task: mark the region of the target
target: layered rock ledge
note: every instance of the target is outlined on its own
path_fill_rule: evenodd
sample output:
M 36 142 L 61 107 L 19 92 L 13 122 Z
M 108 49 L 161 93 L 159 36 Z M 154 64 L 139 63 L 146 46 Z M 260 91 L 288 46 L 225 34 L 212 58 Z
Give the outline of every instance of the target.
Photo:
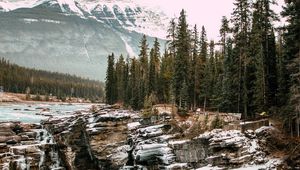
M 239 130 L 227 130 L 217 129 L 197 135 L 196 137 L 188 138 L 178 124 L 180 124 L 173 121 L 158 121 L 155 123 L 145 123 L 144 119 L 140 117 L 138 112 L 134 112 L 126 110 L 116 109 L 109 106 L 98 106 L 97 111 L 91 112 L 77 112 L 69 116 L 51 117 L 47 120 L 42 122 L 41 125 L 23 124 L 19 122 L 7 123 L 1 123 L 0 138 L 0 168 L 12 170 L 35 169 L 64 169 L 77 170 L 140 169 L 167 169 L 171 170 L 184 169 L 218 169 L 251 168 L 272 169 L 278 167 L 282 159 L 271 157 L 269 145 L 274 141 L 278 144 L 284 146 L 285 144 L 275 139 L 276 129 L 270 126 L 265 126 L 254 131 L 248 130 L 243 133 Z

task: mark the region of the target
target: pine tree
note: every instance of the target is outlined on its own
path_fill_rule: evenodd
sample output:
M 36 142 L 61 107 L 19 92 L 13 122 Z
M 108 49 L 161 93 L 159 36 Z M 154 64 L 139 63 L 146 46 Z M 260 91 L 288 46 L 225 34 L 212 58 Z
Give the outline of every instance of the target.
M 195 25 L 192 33 L 191 46 L 192 56 L 189 62 L 190 62 L 189 67 L 189 89 L 189 94 L 192 104 L 193 109 L 195 109 L 197 104 L 197 96 L 199 96 L 199 92 L 197 90 L 198 85 L 199 87 L 200 81 L 200 77 L 197 76 L 197 73 L 198 69 L 201 69 L 198 64 L 199 63 L 198 60 L 200 60 L 199 53 L 199 36 L 198 32 L 197 25 Z
M 215 58 L 215 47 L 214 42 L 212 39 L 209 44 L 209 62 L 208 60 L 209 64 L 209 75 L 207 75 L 209 83 L 209 89 L 208 91 L 209 95 L 208 95 L 211 100 L 214 94 L 214 86 L 216 81 L 215 80 L 216 71 Z
M 180 93 L 183 86 L 183 82 L 187 82 L 188 80 L 188 76 L 187 78 L 188 72 L 188 62 L 190 54 L 190 39 L 188 27 L 186 20 L 186 15 L 184 10 L 182 10 L 179 17 L 177 30 L 176 35 L 176 47 L 177 47 L 175 59 L 174 64 L 174 76 L 173 83 L 174 91 L 176 102 L 179 105 L 181 102 Z
M 114 104 L 116 101 L 116 87 L 115 76 L 114 59 L 114 55 L 112 52 L 112 54 L 108 56 L 108 65 L 106 75 L 106 83 L 105 87 L 106 97 L 106 102 L 109 104 Z
M 155 69 L 154 49 L 152 48 L 150 51 L 150 57 L 149 72 L 149 93 L 148 95 L 152 93 L 154 93 L 157 88 L 156 87 L 157 84 L 155 74 L 156 74 Z
M 132 60 L 131 58 L 130 69 L 129 68 L 130 72 L 129 78 L 128 89 L 130 97 L 130 106 L 134 109 L 139 109 L 140 105 L 139 103 L 141 102 L 139 101 L 140 95 L 140 90 L 139 85 L 140 87 L 139 78 L 139 68 L 137 59 L 133 58 Z
M 247 118 L 248 114 L 249 99 L 248 97 L 249 89 L 248 89 L 250 81 L 248 73 L 249 61 L 248 51 L 247 51 L 249 44 L 249 38 L 250 16 L 250 4 L 249 0 L 235 0 L 234 4 L 235 6 L 232 16 L 233 30 L 234 42 L 238 51 L 239 62 L 238 73 L 238 80 L 239 84 L 238 91 L 238 103 L 237 107 L 238 112 L 242 112 L 241 105 L 243 105 L 243 118 Z
M 273 3 L 269 0 L 259 0 L 254 3 L 253 21 L 251 33 L 251 48 L 252 56 L 255 56 L 255 72 L 254 95 L 254 104 L 256 112 L 260 112 L 265 111 L 269 108 L 276 105 L 277 80 L 276 57 L 276 53 L 275 38 L 272 26 L 271 21 L 276 19 L 274 12 L 270 8 L 270 3 Z
M 267 83 L 267 107 L 272 108 L 270 107 L 274 107 L 277 105 L 276 96 L 278 86 L 277 81 L 277 71 L 276 62 L 277 58 L 276 53 L 276 48 L 275 37 L 274 32 L 272 27 L 268 35 L 267 36 L 267 44 L 268 50 L 266 56 L 266 67 L 267 77 L 266 75 Z
M 177 27 L 174 17 L 172 20 L 171 18 L 171 22 L 170 20 L 168 31 L 167 29 L 168 34 L 166 38 L 169 40 L 167 41 L 168 45 L 169 55 L 173 58 L 175 57 L 176 49 L 176 31 Z
M 288 72 L 286 67 L 287 63 L 286 59 L 284 56 L 284 50 L 283 33 L 282 29 L 278 32 L 277 51 L 277 78 L 278 84 L 276 100 L 277 100 L 277 105 L 280 109 L 281 106 L 281 108 L 287 105 L 289 88 L 288 83 L 288 76 L 289 78 Z
M 222 93 L 224 77 L 224 61 L 223 52 L 216 51 L 215 54 L 215 73 L 214 78 L 215 82 L 213 87 L 214 89 L 213 97 L 214 101 L 213 106 L 219 111 L 221 107 L 222 97 Z
M 222 44 L 223 48 L 222 51 L 224 57 L 225 55 L 226 50 L 225 47 L 226 49 L 226 44 L 227 32 L 228 34 L 230 30 L 229 26 L 229 22 L 226 16 L 223 16 L 221 21 L 222 23 L 221 27 L 219 31 L 219 32 L 221 36 L 221 40 L 220 40 Z
M 148 95 L 150 95 L 152 93 L 157 94 L 158 88 L 158 82 L 160 67 L 160 46 L 157 38 L 155 38 L 154 45 L 150 52 L 150 58 L 149 75 L 149 91 Z
M 290 124 L 291 130 L 291 135 L 294 129 L 296 132 L 296 136 L 300 137 L 300 128 L 299 130 L 300 122 L 300 77 L 300 48 L 300 41 L 299 43 L 300 35 L 300 2 L 297 0 L 288 0 L 286 6 L 281 14 L 287 18 L 288 25 L 285 27 L 286 31 L 284 35 L 285 45 L 284 56 L 287 62 L 288 74 L 290 75 L 290 79 L 288 79 L 288 85 L 290 89 L 289 98 L 289 106 L 291 110 L 289 114 L 284 116 L 289 120 L 295 120 L 295 128 Z M 287 121 L 290 122 L 292 121 Z
M 207 58 L 207 46 L 208 48 L 207 38 L 206 31 L 204 26 L 202 26 L 201 34 L 200 39 L 200 56 L 203 63 L 205 63 Z
M 166 50 L 164 54 L 161 62 L 161 66 L 159 78 L 159 94 L 162 94 L 160 95 L 159 96 L 159 100 L 164 103 L 170 103 L 171 101 L 171 96 L 172 90 L 171 86 L 173 75 L 173 65 L 174 61 L 172 57 L 169 54 L 167 50 Z
M 251 33 L 251 40 L 250 45 L 251 49 L 251 53 L 254 57 L 255 67 L 255 72 L 254 93 L 254 101 L 253 103 L 255 107 L 255 111 L 259 113 L 263 111 L 265 111 L 266 101 L 266 80 L 265 59 L 263 46 L 262 41 L 262 26 L 261 22 L 262 18 L 262 7 L 260 1 L 257 1 L 254 5 L 253 21 Z
M 143 108 L 144 105 L 143 102 L 146 96 L 149 92 L 148 86 L 149 82 L 148 80 L 150 79 L 148 77 L 149 75 L 148 51 L 148 47 L 147 40 L 145 35 L 144 34 L 140 42 L 140 46 L 139 63 L 140 76 L 139 77 L 139 98 L 138 100 L 139 104 L 139 108 Z
M 124 79 L 123 78 L 124 82 L 123 84 L 124 86 L 123 88 L 125 92 L 124 93 L 124 102 L 125 106 L 129 106 L 130 104 L 130 92 L 128 91 L 130 91 L 129 87 L 130 89 L 129 82 L 129 62 L 130 60 L 128 55 L 125 63 L 123 75 Z
M 208 70 L 207 57 L 208 53 L 207 50 L 208 46 L 207 39 L 206 31 L 204 26 L 202 26 L 199 43 L 200 50 L 199 57 L 197 64 L 197 71 L 196 73 L 198 81 L 197 80 L 196 84 L 199 94 L 198 101 L 198 105 L 204 107 L 204 108 L 206 107 L 207 99 L 207 94 L 208 96 L 206 89 L 207 90 L 208 83 L 206 75 L 208 74 L 209 68 Z
M 124 74 L 125 70 L 125 63 L 123 55 L 121 55 L 118 60 L 116 64 L 115 72 L 116 76 L 116 80 L 117 96 L 117 101 L 120 102 L 124 102 L 125 92 L 125 72 Z
M 238 111 L 236 105 L 237 107 L 238 99 L 238 95 L 236 92 L 236 88 L 237 90 L 239 85 L 238 80 L 237 71 L 238 61 L 235 54 L 233 47 L 233 43 L 231 39 L 229 37 L 226 43 L 226 49 L 224 61 L 224 76 L 222 92 L 222 99 L 220 105 L 220 110 L 224 112 L 236 112 Z

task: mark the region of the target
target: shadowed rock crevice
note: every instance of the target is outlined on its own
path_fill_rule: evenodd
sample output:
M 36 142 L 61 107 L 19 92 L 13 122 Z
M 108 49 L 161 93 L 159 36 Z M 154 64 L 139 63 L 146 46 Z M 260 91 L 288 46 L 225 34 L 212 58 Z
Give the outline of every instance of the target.
M 55 139 L 59 148 L 59 152 L 63 162 L 64 162 L 68 170 L 69 169 L 79 169 L 77 170 L 86 169 L 97 169 L 98 167 L 98 163 L 91 151 L 90 145 L 89 142 L 90 141 L 89 136 L 86 131 L 86 123 L 84 118 L 79 118 L 75 120 L 74 120 L 70 126 L 66 129 L 60 129 L 64 131 L 58 132 L 54 124 L 54 126 L 47 126 L 47 122 L 45 125 L 45 128 L 52 132 L 56 133 L 54 136 Z

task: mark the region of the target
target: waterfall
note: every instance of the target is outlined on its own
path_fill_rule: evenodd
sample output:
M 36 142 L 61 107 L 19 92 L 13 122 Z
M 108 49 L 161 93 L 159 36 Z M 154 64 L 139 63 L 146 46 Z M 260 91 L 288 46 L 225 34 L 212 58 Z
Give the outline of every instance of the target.
M 39 141 L 39 145 L 41 146 L 41 150 L 40 154 L 41 154 L 39 165 L 39 169 L 41 169 L 47 163 L 50 169 L 55 169 L 60 167 L 61 163 L 58 152 L 56 148 L 56 144 L 53 137 L 47 130 L 42 128 L 43 129 L 36 129 L 33 131 L 37 132 L 36 140 Z M 46 145 L 50 145 L 50 147 L 45 147 Z M 50 165 L 49 163 L 50 161 Z

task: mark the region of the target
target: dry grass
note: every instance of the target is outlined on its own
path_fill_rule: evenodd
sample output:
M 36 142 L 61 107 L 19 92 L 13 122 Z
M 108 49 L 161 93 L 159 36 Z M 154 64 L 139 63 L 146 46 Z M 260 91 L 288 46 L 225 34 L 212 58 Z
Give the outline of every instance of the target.
M 206 131 L 212 130 L 213 129 L 212 124 L 216 117 L 216 114 L 210 113 L 212 114 L 203 115 L 205 114 L 195 114 L 189 113 L 189 116 L 183 117 L 177 115 L 176 114 L 172 124 L 175 124 L 179 127 L 176 129 L 181 129 L 177 132 L 183 133 L 184 137 L 190 139 L 195 137 L 198 136 Z

